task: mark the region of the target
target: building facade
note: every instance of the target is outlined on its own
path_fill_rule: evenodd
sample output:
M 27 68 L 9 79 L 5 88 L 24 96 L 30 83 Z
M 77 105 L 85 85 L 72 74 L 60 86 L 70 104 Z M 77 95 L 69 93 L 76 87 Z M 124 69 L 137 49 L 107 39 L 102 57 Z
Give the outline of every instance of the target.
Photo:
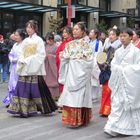
M 132 16 L 133 17 L 137 16 L 136 15 L 136 7 L 137 5 L 136 0 L 122 0 L 124 1 L 120 0 L 112 0 L 111 3 L 111 10 L 113 10 L 123 12 L 128 14 Z M 122 17 L 120 18 L 118 19 L 120 20 L 116 19 L 112 19 L 112 24 L 116 24 L 121 27 L 126 26 L 127 26 L 128 20 L 130 18 Z
M 85 22 L 87 26 L 88 29 L 93 29 L 98 22 L 99 9 L 100 11 L 99 6 L 99 0 L 72 0 L 71 3 L 73 8 L 72 13 L 74 13 L 74 17 L 72 14 L 72 20 L 71 18 L 72 24 L 73 26 L 76 22 L 81 21 Z M 59 2 L 58 1 L 58 6 L 61 10 L 61 12 L 60 16 L 63 16 L 64 20 L 64 25 L 68 24 L 67 23 L 67 10 L 68 0 L 58 0 Z
M 48 0 L 10 0 L 1 0 L 0 3 L 0 34 L 3 34 L 5 38 L 6 36 L 7 35 L 5 34 L 14 32 L 17 28 L 25 28 L 25 25 L 27 21 L 33 19 L 37 21 L 39 26 L 39 34 L 42 36 L 44 36 L 49 29 L 48 17 L 52 11 L 57 11 L 57 1 L 53 0 L 53 2 Z
M 139 26 L 140 22 L 140 0 L 72 0 L 72 6 L 73 4 L 76 8 L 75 9 L 75 16 L 76 17 L 72 18 L 72 23 L 76 23 L 78 21 L 84 21 L 87 25 L 88 29 L 94 28 L 95 26 L 103 21 L 105 22 L 108 27 L 113 27 L 111 26 L 116 25 L 120 27 L 130 26 L 131 27 Z M 59 3 L 62 12 L 61 15 L 64 16 L 64 25 L 66 25 L 67 17 L 66 19 L 67 8 L 66 6 L 68 2 L 68 0 L 58 0 L 58 5 Z M 85 5 L 85 10 L 84 8 L 80 10 L 80 5 L 78 8 L 77 4 L 82 5 L 80 4 Z M 90 11 L 86 10 L 90 8 L 91 7 L 93 7 L 93 10 L 88 10 Z M 99 8 L 97 11 L 96 8 Z M 130 24 L 131 22 L 131 26 Z
M 25 23 L 30 19 L 34 19 L 38 21 L 39 25 L 39 29 L 40 35 L 45 36 L 45 35 L 48 31 L 52 31 L 50 29 L 50 25 L 49 18 L 53 19 L 57 19 L 57 17 L 63 17 L 63 26 L 67 25 L 67 10 L 68 0 L 11 0 L 1 0 L 0 3 L 0 33 L 6 35 L 6 33 L 15 31 L 15 29 L 25 27 Z M 129 25 L 128 24 L 128 19 L 132 19 L 134 25 L 138 27 L 140 23 L 140 0 L 71 0 L 72 8 L 72 17 L 71 19 L 72 25 L 79 21 L 84 21 L 86 24 L 88 29 L 90 29 L 95 28 L 96 24 L 100 23 L 103 20 L 108 26 L 109 27 L 113 26 L 114 24 L 121 27 Z

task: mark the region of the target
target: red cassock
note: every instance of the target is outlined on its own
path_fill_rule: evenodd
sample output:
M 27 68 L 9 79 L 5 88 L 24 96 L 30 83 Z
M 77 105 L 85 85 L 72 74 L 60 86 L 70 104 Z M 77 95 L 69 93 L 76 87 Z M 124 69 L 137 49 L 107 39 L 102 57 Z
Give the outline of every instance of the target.
M 72 39 L 71 38 L 67 39 L 67 40 L 62 42 L 60 46 L 58 48 L 56 52 L 56 60 L 57 70 L 58 76 L 59 78 L 59 74 L 60 62 L 60 57 L 59 56 L 60 52 L 61 52 L 65 49 L 66 43 L 70 42 Z M 62 93 L 63 89 L 63 85 L 61 84 L 59 84 L 60 89 L 60 93 Z

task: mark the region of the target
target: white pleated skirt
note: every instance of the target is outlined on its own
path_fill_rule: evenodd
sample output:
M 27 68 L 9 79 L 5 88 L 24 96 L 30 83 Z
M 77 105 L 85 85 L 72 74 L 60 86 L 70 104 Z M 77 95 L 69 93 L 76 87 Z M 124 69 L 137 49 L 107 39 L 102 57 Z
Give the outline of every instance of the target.
M 129 135 L 140 135 L 140 109 L 135 109 L 135 110 L 130 109 L 126 111 L 127 110 L 124 110 L 123 104 L 122 104 L 118 101 L 120 100 L 118 99 L 122 97 L 117 98 L 119 97 L 116 95 L 114 95 L 113 99 L 112 97 L 111 106 L 111 113 L 108 118 L 108 120 L 104 128 L 105 129 L 112 130 L 110 131 L 116 132 L 120 134 Z

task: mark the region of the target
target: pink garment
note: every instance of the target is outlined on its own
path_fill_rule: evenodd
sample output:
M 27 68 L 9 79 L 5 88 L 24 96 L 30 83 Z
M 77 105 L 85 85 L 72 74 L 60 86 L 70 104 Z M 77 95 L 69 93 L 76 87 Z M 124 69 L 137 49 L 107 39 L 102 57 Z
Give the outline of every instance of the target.
M 48 45 L 46 45 L 46 55 L 45 64 L 46 74 L 45 78 L 44 78 L 47 85 L 48 86 L 53 98 L 56 99 L 58 99 L 60 95 L 59 88 L 59 86 L 57 78 L 57 73 L 56 58 L 56 54 L 57 46 L 53 45 L 52 46 Z

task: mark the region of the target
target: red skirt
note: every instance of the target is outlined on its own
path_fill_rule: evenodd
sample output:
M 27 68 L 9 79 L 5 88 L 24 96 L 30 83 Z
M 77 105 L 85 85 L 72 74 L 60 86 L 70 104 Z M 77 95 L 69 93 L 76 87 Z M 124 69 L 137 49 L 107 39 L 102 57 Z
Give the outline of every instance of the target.
M 90 121 L 92 117 L 92 109 L 90 108 L 84 108 L 86 107 L 81 108 L 77 108 L 65 106 L 63 106 L 62 117 L 62 123 L 69 126 L 74 127 L 78 127 L 80 126 L 87 125 Z
M 106 81 L 105 84 L 102 85 L 102 96 L 101 103 L 100 112 L 98 112 L 102 115 L 108 116 L 110 114 L 111 108 L 111 99 L 110 101 L 111 94 L 111 90 L 108 86 L 108 81 Z

